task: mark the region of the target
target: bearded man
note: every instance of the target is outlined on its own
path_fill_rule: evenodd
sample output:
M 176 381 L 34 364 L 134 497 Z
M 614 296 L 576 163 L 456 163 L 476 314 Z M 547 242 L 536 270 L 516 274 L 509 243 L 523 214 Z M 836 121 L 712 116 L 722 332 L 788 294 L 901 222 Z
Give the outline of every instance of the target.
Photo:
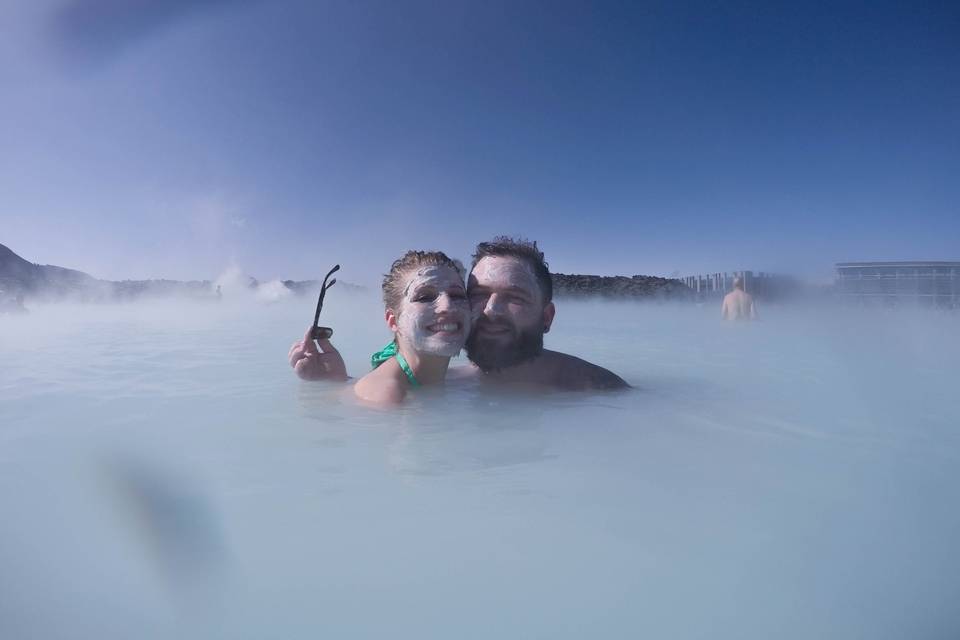
M 615 389 L 629 386 L 619 377 L 608 370 L 571 355 L 544 349 L 543 341 L 555 318 L 552 279 L 544 256 L 535 243 L 502 236 L 477 246 L 468 280 L 468 295 L 475 321 L 466 345 L 468 358 L 476 366 L 472 373 L 492 382 L 543 386 L 562 390 Z

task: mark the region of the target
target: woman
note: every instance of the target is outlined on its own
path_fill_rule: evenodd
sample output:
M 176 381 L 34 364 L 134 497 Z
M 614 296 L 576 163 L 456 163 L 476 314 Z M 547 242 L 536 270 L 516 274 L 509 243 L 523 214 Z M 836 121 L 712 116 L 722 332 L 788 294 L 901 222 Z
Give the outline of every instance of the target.
M 401 402 L 412 388 L 437 384 L 443 381 L 451 358 L 463 348 L 470 328 L 470 309 L 464 284 L 463 266 L 441 252 L 410 251 L 393 263 L 382 284 L 386 323 L 394 335 L 393 341 L 372 357 L 373 371 L 362 377 L 354 386 L 355 395 L 365 401 L 378 404 L 395 404 Z M 320 351 L 315 347 L 309 333 L 302 341 L 293 345 L 290 353 L 291 363 L 301 378 L 309 379 L 346 377 L 341 357 L 327 340 L 318 340 Z

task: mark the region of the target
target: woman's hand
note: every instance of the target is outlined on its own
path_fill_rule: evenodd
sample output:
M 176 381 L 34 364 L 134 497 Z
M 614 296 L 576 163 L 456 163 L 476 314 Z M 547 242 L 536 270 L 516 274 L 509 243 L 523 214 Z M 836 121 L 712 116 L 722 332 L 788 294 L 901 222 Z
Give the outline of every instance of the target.
M 288 354 L 289 361 L 298 376 L 305 380 L 344 380 L 348 379 L 344 362 L 338 350 L 326 339 L 313 340 L 313 330 L 312 325 L 307 331 L 303 339 L 293 344 Z

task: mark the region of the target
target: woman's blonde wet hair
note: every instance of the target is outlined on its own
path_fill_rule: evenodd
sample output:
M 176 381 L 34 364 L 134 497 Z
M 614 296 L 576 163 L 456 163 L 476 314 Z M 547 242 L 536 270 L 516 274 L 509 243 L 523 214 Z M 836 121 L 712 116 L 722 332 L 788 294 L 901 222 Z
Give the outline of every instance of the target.
M 404 295 L 407 275 L 411 270 L 428 266 L 448 266 L 456 270 L 462 279 L 465 277 L 465 268 L 461 262 L 450 258 L 442 252 L 436 251 L 416 251 L 412 250 L 407 252 L 400 258 L 393 262 L 388 274 L 384 276 L 382 283 L 383 300 L 386 308 L 397 313 Z

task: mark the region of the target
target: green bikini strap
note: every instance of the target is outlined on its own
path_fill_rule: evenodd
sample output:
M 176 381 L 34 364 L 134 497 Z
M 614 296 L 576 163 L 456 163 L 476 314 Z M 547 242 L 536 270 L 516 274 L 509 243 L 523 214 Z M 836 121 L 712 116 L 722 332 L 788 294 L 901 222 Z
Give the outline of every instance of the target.
M 407 361 L 401 353 L 398 350 L 395 357 L 400 367 L 407 377 L 412 387 L 418 387 L 421 385 L 416 378 L 412 369 Z
M 388 360 L 397 354 L 397 346 L 395 341 L 392 341 L 382 349 L 371 356 L 371 366 L 375 369 Z
M 396 342 L 392 341 L 382 349 L 371 356 L 371 364 L 374 369 L 382 364 L 392 358 L 396 358 L 397 362 L 409 381 L 412 387 L 419 387 L 420 385 L 407 361 L 398 350 Z

